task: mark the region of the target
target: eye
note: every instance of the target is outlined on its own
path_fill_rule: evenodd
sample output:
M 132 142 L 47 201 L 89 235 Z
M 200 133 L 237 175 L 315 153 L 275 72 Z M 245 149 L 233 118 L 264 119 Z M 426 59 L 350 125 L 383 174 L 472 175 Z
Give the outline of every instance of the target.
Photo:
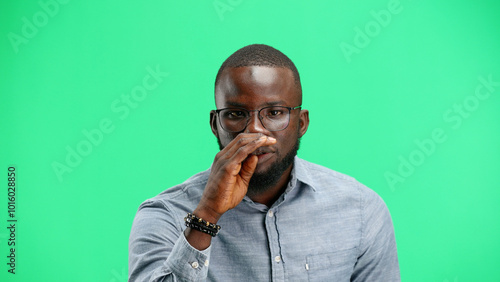
M 225 118 L 232 119 L 238 119 L 245 118 L 246 116 L 245 112 L 240 110 L 226 110 L 223 115 Z
M 282 109 L 272 108 L 268 110 L 266 114 L 267 117 L 279 117 L 284 114 L 284 110 Z

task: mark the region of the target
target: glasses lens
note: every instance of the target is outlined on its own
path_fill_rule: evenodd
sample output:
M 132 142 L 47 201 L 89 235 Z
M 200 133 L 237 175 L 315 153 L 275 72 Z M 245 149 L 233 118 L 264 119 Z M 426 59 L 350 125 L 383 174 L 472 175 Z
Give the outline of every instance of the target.
M 289 109 L 285 107 L 274 106 L 272 107 L 263 108 L 260 113 L 262 122 L 265 128 L 271 131 L 277 131 L 285 129 L 288 125 L 289 119 L 289 113 L 290 113 Z
M 220 115 L 221 125 L 225 130 L 232 132 L 239 132 L 244 130 L 247 124 L 248 117 L 249 115 L 248 111 L 241 109 L 225 109 L 220 111 Z
M 270 131 L 279 131 L 284 129 L 288 126 L 290 110 L 288 108 L 279 106 L 274 106 L 270 107 L 262 108 L 259 112 L 259 118 L 266 129 Z M 234 108 L 232 109 L 224 109 L 219 112 L 220 121 L 223 129 L 230 132 L 239 132 L 243 131 L 246 127 L 250 118 L 250 113 L 244 109 L 240 109 Z

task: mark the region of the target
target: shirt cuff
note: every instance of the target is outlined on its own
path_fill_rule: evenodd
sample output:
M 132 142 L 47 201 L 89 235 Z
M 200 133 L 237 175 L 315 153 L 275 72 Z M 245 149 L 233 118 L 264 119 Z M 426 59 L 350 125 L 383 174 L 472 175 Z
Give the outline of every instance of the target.
M 208 272 L 209 261 L 211 246 L 204 250 L 200 251 L 191 246 L 185 237 L 184 232 L 179 237 L 170 255 L 165 263 L 168 269 L 172 270 L 172 273 L 177 277 L 181 277 L 189 281 L 197 281 L 206 279 Z

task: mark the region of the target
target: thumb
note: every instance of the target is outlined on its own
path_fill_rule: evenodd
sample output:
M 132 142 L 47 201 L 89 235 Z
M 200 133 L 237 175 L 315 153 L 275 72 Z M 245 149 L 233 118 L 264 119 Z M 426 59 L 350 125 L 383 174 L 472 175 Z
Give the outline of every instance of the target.
M 242 164 L 241 171 L 240 169 L 240 174 L 241 178 L 246 182 L 244 183 L 249 183 L 250 179 L 252 176 L 254 172 L 258 162 L 258 157 L 255 155 L 250 155 Z

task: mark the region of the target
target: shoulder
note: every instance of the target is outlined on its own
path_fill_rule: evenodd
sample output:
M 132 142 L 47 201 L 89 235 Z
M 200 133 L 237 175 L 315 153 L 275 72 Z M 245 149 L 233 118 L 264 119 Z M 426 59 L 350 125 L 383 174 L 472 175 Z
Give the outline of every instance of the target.
M 375 191 L 369 188 L 352 177 L 317 164 L 298 159 L 296 162 L 298 168 L 297 175 L 298 179 L 314 189 L 315 198 L 321 203 L 323 202 L 332 205 L 340 207 L 344 210 L 355 210 L 360 216 L 360 222 L 363 226 L 363 231 L 365 235 L 372 232 L 368 230 L 378 230 L 378 228 L 386 229 L 390 231 L 392 227 L 392 223 L 389 211 L 385 202 Z
M 154 207 L 163 208 L 170 210 L 177 208 L 186 209 L 192 208 L 193 204 L 196 204 L 200 199 L 207 181 L 210 170 L 204 171 L 194 175 L 182 183 L 169 188 L 165 190 L 156 196 L 146 200 L 139 206 L 139 210 L 146 207 Z
M 295 162 L 296 166 L 296 172 L 298 180 L 307 184 L 313 188 L 316 192 L 330 194 L 337 197 L 341 196 L 348 197 L 352 197 L 356 198 L 360 201 L 373 200 L 381 200 L 377 193 L 358 181 L 353 177 L 318 164 L 313 163 L 299 158 L 297 157 Z

